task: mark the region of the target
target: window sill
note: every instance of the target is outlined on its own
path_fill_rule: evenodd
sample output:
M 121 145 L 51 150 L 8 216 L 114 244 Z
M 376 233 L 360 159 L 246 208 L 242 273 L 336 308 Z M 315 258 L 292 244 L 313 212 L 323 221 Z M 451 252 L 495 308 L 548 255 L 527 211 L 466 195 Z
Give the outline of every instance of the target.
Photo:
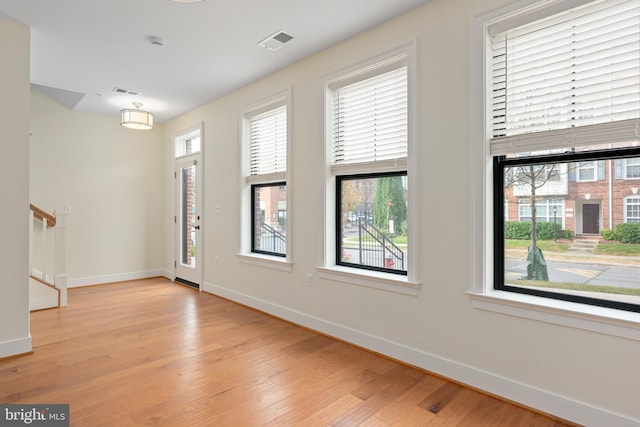
M 291 272 L 293 268 L 293 263 L 288 261 L 284 258 L 277 257 L 273 256 L 253 254 L 236 254 L 236 256 L 240 262 L 265 268 L 275 269 L 280 271 Z
M 330 280 L 351 284 L 379 289 L 403 294 L 417 296 L 421 287 L 421 283 L 410 281 L 404 276 L 361 270 L 354 272 L 353 268 L 334 266 L 336 267 L 316 267 L 319 277 Z
M 468 292 L 473 307 L 476 308 L 566 326 L 581 329 L 627 338 L 640 341 L 640 313 L 631 312 L 556 300 L 528 295 L 524 295 L 501 291 L 491 291 L 487 293 L 480 293 Z

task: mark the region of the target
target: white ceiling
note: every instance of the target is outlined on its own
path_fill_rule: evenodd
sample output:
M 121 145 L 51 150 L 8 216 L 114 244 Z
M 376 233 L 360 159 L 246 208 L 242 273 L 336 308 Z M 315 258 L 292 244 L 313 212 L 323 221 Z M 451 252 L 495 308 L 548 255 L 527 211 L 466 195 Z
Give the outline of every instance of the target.
M 156 120 L 162 122 L 206 103 L 229 92 L 428 1 L 420 0 L 208 0 L 198 3 L 179 3 L 168 0 L 0 0 L 0 15 L 31 26 L 31 81 L 68 107 L 76 110 L 118 115 L 121 108 L 132 108 L 132 101 L 144 102 L 144 109 L 156 113 Z M 256 43 L 280 29 L 295 38 L 276 51 L 269 51 Z M 116 87 L 142 92 L 139 96 L 123 95 L 112 91 Z M 163 48 L 152 45 L 148 39 L 155 36 L 166 40 Z

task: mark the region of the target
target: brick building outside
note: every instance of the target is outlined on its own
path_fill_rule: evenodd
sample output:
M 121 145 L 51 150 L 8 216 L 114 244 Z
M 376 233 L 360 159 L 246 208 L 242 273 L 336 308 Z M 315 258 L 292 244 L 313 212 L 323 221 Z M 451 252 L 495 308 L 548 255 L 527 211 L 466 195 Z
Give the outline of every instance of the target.
M 613 230 L 617 224 L 628 222 L 640 222 L 640 157 L 627 159 L 587 161 L 567 164 L 545 165 L 551 172 L 547 174 L 543 185 L 536 189 L 536 217 L 538 221 L 557 222 L 562 225 L 562 229 L 572 231 L 574 235 L 600 234 L 602 230 Z M 505 186 L 505 221 L 531 221 L 531 185 L 514 184 Z

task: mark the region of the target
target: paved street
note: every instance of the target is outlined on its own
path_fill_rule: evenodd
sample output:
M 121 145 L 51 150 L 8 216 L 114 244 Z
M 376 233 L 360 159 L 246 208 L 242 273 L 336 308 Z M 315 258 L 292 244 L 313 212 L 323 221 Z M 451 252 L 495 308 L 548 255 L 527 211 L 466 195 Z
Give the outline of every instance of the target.
M 619 266 L 599 264 L 592 264 L 576 263 L 557 261 L 547 261 L 549 280 L 553 282 L 563 282 L 622 287 L 633 288 L 640 288 L 640 267 L 632 266 Z M 526 275 L 527 262 L 520 259 L 505 259 L 505 275 L 507 279 L 519 279 Z

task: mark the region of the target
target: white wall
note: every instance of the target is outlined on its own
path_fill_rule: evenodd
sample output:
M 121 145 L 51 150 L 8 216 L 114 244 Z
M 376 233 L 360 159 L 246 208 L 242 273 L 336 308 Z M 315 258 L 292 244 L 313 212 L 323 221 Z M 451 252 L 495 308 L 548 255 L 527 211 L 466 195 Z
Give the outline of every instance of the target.
M 206 289 L 440 373 L 578 422 L 605 425 L 629 425 L 640 421 L 640 397 L 639 341 L 475 309 L 466 293 L 471 287 L 471 220 L 469 106 L 470 18 L 500 4 L 498 0 L 435 0 L 414 11 L 287 68 L 165 124 L 165 169 L 171 171 L 171 135 L 204 121 L 205 167 L 204 262 Z M 418 296 L 409 296 L 320 279 L 314 267 L 318 265 L 322 222 L 321 205 L 322 104 L 320 78 L 413 41 L 417 41 L 418 65 L 418 96 L 419 196 L 420 234 L 417 245 L 421 291 Z M 291 274 L 240 263 L 236 257 L 239 236 L 238 111 L 243 107 L 291 87 L 293 96 L 293 204 L 291 214 L 296 218 L 290 247 L 295 262 Z M 173 214 L 165 214 L 164 267 L 170 270 L 173 263 Z M 165 176 L 165 210 L 172 209 L 173 188 L 167 172 Z M 313 286 L 306 286 L 306 273 L 314 273 Z M 213 210 L 220 203 L 221 213 Z
M 158 125 L 153 131 L 136 131 L 123 128 L 119 123 L 120 117 L 74 111 L 58 103 L 40 90 L 32 88 L 32 109 L 30 166 L 31 176 L 31 202 L 49 212 L 66 207 L 72 209 L 67 218 L 67 271 L 70 287 L 151 276 L 161 274 L 162 215 L 162 126 Z
M 0 108 L 0 195 L 2 200 L 0 214 L 0 358 L 31 351 L 31 339 L 29 333 L 28 255 L 28 248 L 29 138 L 29 116 L 30 32 L 27 26 L 0 18 Z

